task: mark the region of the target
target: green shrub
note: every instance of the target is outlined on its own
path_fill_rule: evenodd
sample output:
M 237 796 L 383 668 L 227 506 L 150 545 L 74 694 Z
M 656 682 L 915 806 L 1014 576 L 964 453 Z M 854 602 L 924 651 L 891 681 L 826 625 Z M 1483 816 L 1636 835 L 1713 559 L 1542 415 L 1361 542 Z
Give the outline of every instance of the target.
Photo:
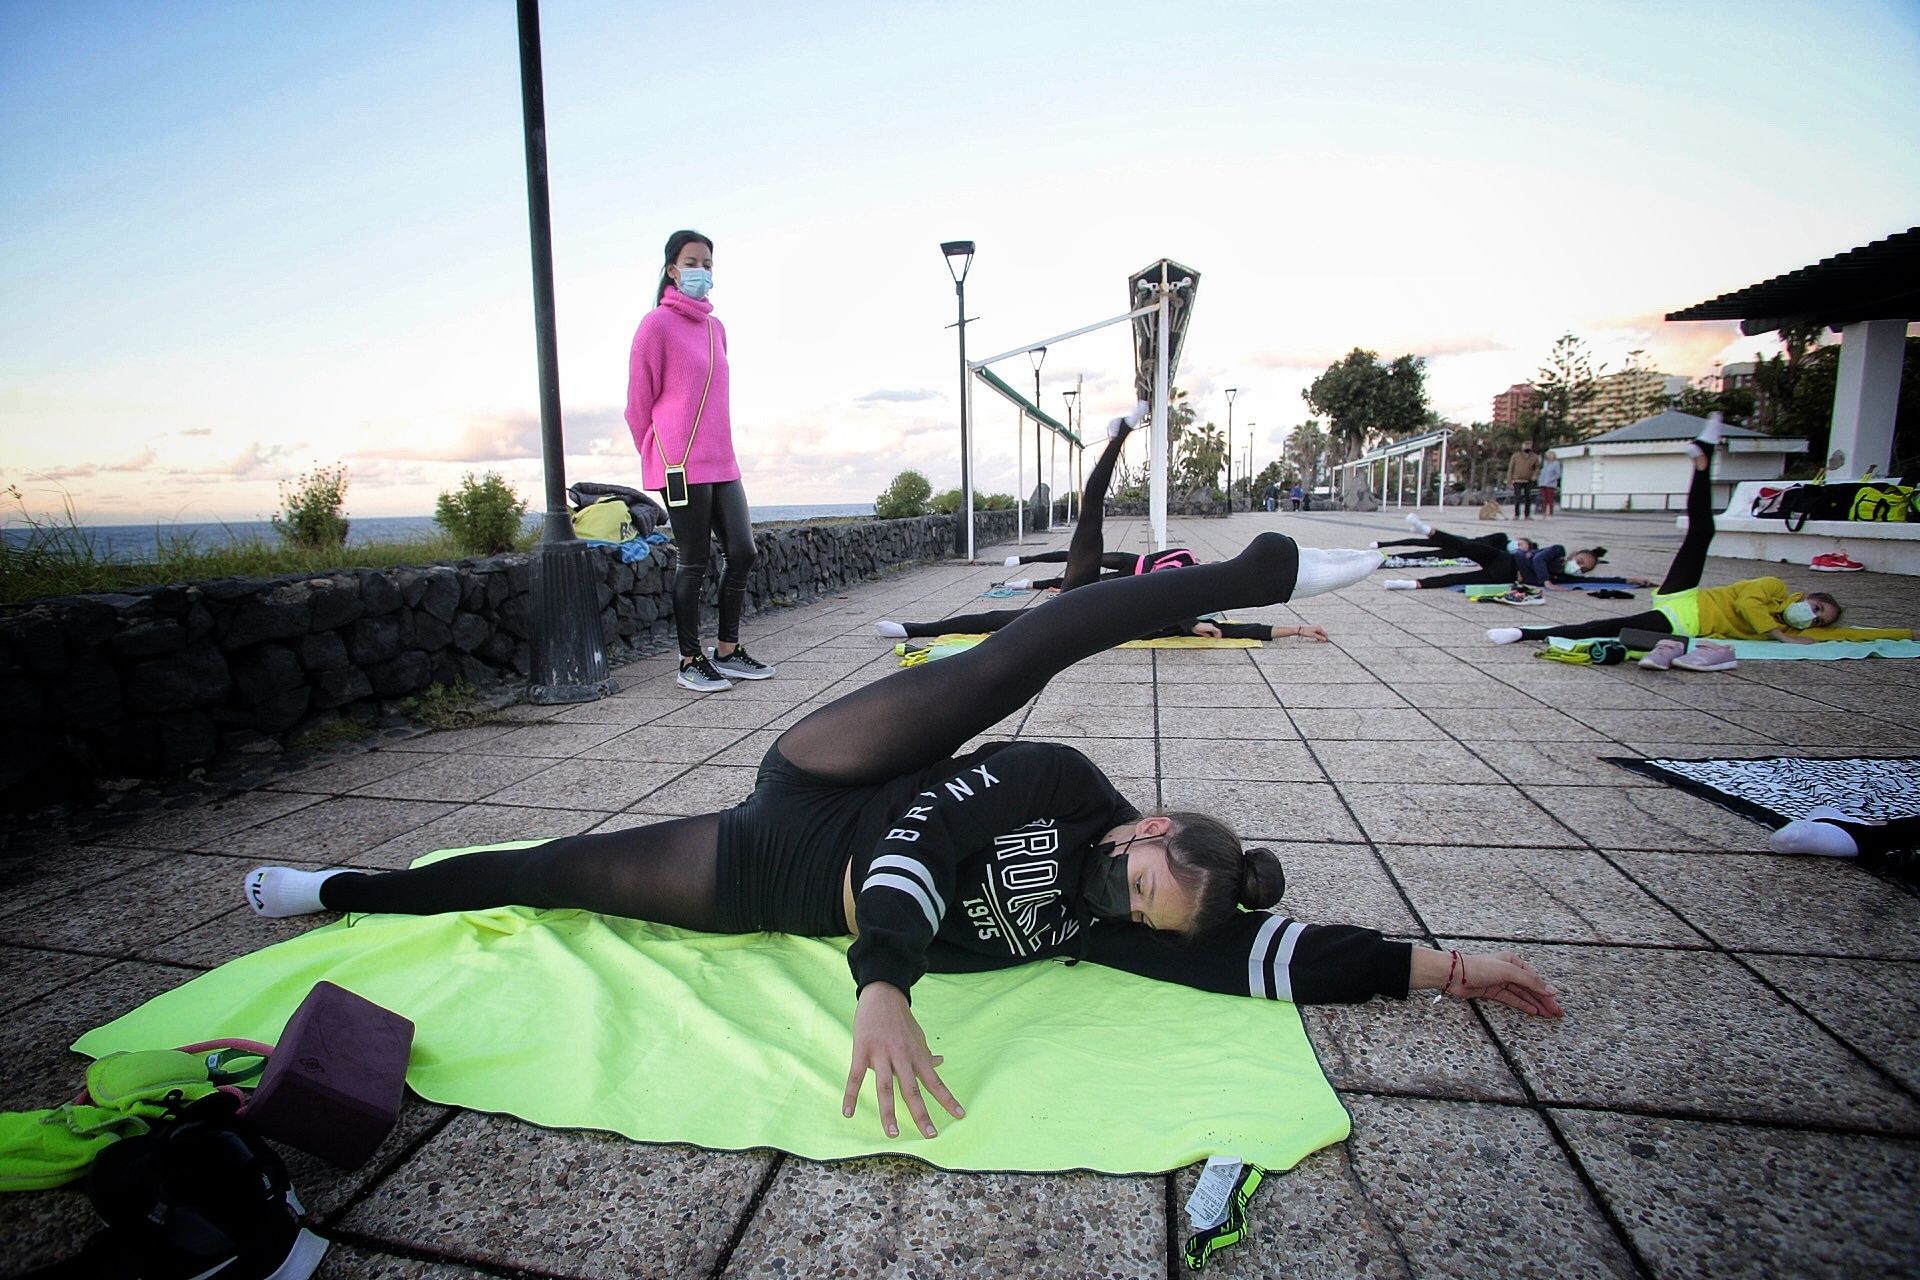
M 964 505 L 964 497 L 961 489 L 955 488 L 933 495 L 929 501 L 929 509 L 933 514 L 949 515 L 961 512 Z
M 875 516 L 880 519 L 896 519 L 917 517 L 927 514 L 931 486 L 927 478 L 916 470 L 907 470 L 898 474 L 887 488 L 875 499 Z
M 318 466 L 312 471 L 301 475 L 292 485 L 283 482 L 279 485 L 282 510 L 271 518 L 271 525 L 287 544 L 304 549 L 315 550 L 345 546 L 350 524 L 342 514 L 349 481 L 345 464 L 338 464 L 332 467 Z
M 434 519 L 465 552 L 475 555 L 490 555 L 512 550 L 521 533 L 528 504 L 497 473 L 489 471 L 479 481 L 468 471 L 457 490 L 438 494 Z
M 434 684 L 402 702 L 403 713 L 436 729 L 453 729 L 471 727 L 495 719 L 493 713 L 481 706 L 478 691 L 464 681 L 451 684 Z
M 982 495 L 976 494 L 975 511 L 989 511 L 1012 510 L 1018 505 L 1014 495 L 1003 493 Z

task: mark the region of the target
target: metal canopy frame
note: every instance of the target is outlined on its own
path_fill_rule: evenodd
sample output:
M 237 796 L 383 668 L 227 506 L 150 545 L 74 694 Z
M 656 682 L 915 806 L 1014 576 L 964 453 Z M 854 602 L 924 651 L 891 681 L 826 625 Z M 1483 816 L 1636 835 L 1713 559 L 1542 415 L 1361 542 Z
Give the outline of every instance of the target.
M 1415 511 L 1423 507 L 1425 460 L 1426 451 L 1437 446 L 1440 451 L 1437 473 L 1440 481 L 1439 505 L 1444 507 L 1448 447 L 1452 429 L 1443 429 L 1382 446 L 1358 459 L 1338 465 L 1334 470 L 1343 473 L 1362 467 L 1366 467 L 1369 480 L 1375 463 L 1381 466 L 1382 483 L 1378 491 L 1382 496 L 1381 507 L 1387 506 L 1384 497 L 1389 466 L 1394 459 L 1399 459 L 1401 484 L 1395 486 L 1396 506 L 1405 506 L 1404 501 L 1400 499 L 1404 484 L 1405 459 L 1409 456 L 1416 456 Z

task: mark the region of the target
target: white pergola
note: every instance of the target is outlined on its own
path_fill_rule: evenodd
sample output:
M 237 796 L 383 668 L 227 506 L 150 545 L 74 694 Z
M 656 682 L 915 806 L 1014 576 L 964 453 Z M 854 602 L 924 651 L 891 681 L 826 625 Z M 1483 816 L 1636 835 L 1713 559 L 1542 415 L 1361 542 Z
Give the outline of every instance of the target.
M 1333 468 L 1343 477 L 1338 488 L 1344 491 L 1348 474 L 1363 468 L 1371 486 L 1374 467 L 1379 467 L 1381 481 L 1374 491 L 1380 494 L 1383 508 L 1391 470 L 1397 463 L 1399 470 L 1398 483 L 1393 485 L 1396 506 L 1404 506 L 1405 472 L 1409 457 L 1413 460 L 1416 472 L 1414 509 L 1424 506 L 1426 457 L 1429 450 L 1438 449 L 1437 474 L 1440 480 L 1440 505 L 1444 505 L 1444 493 L 1450 427 L 1375 448 L 1360 458 Z

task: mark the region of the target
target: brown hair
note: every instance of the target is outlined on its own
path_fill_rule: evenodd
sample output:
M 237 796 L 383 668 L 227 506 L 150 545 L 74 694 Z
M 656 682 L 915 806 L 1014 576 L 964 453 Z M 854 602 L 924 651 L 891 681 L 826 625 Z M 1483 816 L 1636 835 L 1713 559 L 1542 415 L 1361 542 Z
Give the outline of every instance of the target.
M 1831 594 L 1824 592 L 1810 592 L 1802 598 L 1809 602 L 1823 602 L 1832 607 L 1834 611 L 1834 620 L 1836 624 L 1844 614 L 1844 609 Z
M 711 254 L 714 243 L 706 236 L 694 230 L 680 230 L 672 234 L 666 243 L 656 296 L 656 306 L 660 302 L 671 282 L 666 269 L 674 264 L 683 248 L 690 243 L 701 243 Z
M 1174 824 L 1167 842 L 1170 872 L 1195 903 L 1194 917 L 1184 932 L 1190 938 L 1231 920 L 1240 908 L 1263 910 L 1279 903 L 1285 888 L 1284 870 L 1276 854 L 1265 848 L 1246 849 L 1235 832 L 1221 821 L 1203 814 L 1176 811 L 1163 814 Z

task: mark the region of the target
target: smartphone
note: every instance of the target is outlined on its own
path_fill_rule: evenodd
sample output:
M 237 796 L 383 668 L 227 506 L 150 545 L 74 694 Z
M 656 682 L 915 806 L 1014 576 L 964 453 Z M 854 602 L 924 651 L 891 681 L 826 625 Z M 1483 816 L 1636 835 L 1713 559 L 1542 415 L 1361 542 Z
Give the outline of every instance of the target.
M 678 466 L 670 466 L 665 469 L 665 501 L 669 508 L 686 507 L 689 503 L 689 491 L 685 468 Z

